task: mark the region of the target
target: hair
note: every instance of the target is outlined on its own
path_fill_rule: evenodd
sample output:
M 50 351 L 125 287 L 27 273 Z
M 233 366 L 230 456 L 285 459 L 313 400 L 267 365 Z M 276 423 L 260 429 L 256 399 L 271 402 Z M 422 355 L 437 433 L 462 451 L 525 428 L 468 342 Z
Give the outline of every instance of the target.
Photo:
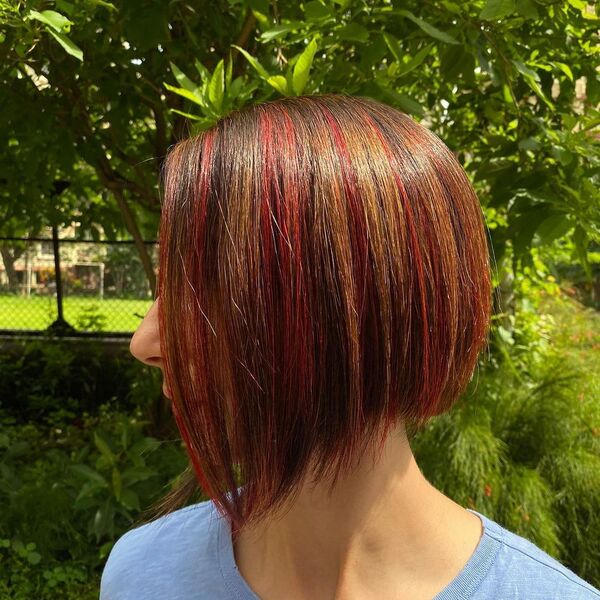
M 480 351 L 488 340 L 492 291 L 485 225 L 479 201 L 461 164 L 437 135 L 399 110 L 369 98 L 335 93 L 283 98 L 243 107 L 220 119 L 210 128 L 171 146 L 162 167 L 163 205 L 159 236 L 158 315 L 165 376 L 172 398 L 172 409 L 190 460 L 186 477 L 163 506 L 171 506 L 198 486 L 230 520 L 234 537 L 243 526 L 272 514 L 293 498 L 308 475 L 333 486 L 340 475 L 348 472 L 367 449 L 381 449 L 389 432 L 401 423 L 415 431 L 432 417 L 449 410 L 472 378 Z

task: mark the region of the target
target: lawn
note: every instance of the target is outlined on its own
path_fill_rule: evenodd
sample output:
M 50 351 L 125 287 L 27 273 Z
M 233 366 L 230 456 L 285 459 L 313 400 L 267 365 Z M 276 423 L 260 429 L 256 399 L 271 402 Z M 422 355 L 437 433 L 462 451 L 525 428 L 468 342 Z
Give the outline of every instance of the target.
M 82 331 L 134 332 L 152 303 L 152 300 L 122 299 L 101 299 L 90 297 L 69 296 L 64 299 L 63 304 L 64 317 L 67 322 Z M 0 329 L 23 330 L 42 330 L 48 327 L 57 317 L 56 299 L 52 297 L 33 296 L 29 298 L 10 295 L 0 295 Z

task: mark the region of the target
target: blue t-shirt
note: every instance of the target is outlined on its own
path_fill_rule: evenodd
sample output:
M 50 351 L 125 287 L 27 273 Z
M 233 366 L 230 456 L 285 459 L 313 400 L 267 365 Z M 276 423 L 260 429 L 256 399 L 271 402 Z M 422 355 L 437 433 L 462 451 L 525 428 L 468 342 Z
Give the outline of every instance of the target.
M 99 600 L 260 600 L 240 574 L 235 562 L 229 522 L 219 514 L 213 502 L 208 500 L 181 509 L 127 532 L 117 540 L 107 560 L 102 576 Z M 467 509 L 479 516 L 484 524 L 483 534 L 473 554 L 456 578 L 432 600 L 600 600 L 600 592 L 528 540 L 511 532 L 477 511 Z

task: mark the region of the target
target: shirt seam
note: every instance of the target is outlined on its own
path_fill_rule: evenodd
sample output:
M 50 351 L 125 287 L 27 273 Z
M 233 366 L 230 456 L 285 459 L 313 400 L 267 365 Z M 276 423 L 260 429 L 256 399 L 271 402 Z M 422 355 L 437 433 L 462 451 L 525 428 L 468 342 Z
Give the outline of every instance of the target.
M 484 573 L 481 576 L 478 582 L 473 590 L 472 589 L 471 595 L 474 596 L 477 591 L 483 584 L 483 583 L 487 578 L 492 569 L 496 562 L 501 550 L 503 541 L 502 539 L 499 540 L 493 536 L 489 536 L 499 542 L 493 557 Z M 488 536 L 490 534 L 488 532 L 484 531 L 484 536 L 487 532 Z
M 232 597 L 238 600 L 241 598 L 237 592 L 235 588 L 232 587 L 231 583 L 223 570 L 222 563 L 220 555 L 218 560 L 219 566 L 219 570 L 224 581 L 228 591 L 231 596 Z
M 507 547 L 519 552 L 535 561 L 539 564 L 545 566 L 562 575 L 569 581 L 588 591 L 592 591 L 596 596 L 600 598 L 600 594 L 594 590 L 592 586 L 586 582 L 585 585 L 575 580 L 567 573 L 546 562 L 545 562 L 534 556 L 525 550 L 509 542 L 505 533 L 507 530 L 493 521 L 490 522 L 495 526 L 493 528 L 489 527 L 487 533 L 499 541 L 499 542 Z
M 526 551 L 504 540 L 501 542 L 506 546 L 530 558 L 538 563 L 551 569 L 557 573 L 563 576 L 571 582 L 588 591 L 593 592 L 596 596 L 600 598 L 600 594 L 599 594 L 588 584 L 585 585 L 573 579 L 570 575 L 550 564 L 549 564 L 530 554 Z
M 156 523 L 162 519 L 164 523 L 171 515 L 177 514 L 180 515 L 185 512 L 195 509 L 197 510 L 203 508 L 204 503 L 200 502 L 192 505 L 187 506 L 172 512 L 166 514 L 160 517 L 148 522 L 142 523 L 135 527 L 127 531 L 122 535 L 120 539 L 122 539 L 126 537 L 130 534 L 147 525 L 151 525 Z
M 217 527 L 217 552 L 218 560 L 217 560 L 220 573 L 230 595 L 237 600 L 244 600 L 242 596 L 240 596 L 227 575 L 226 574 L 223 568 L 223 547 L 224 541 L 222 537 L 223 535 L 223 525 L 218 522 L 218 514 L 217 517 L 214 521 Z M 214 516 L 214 511 L 210 514 Z

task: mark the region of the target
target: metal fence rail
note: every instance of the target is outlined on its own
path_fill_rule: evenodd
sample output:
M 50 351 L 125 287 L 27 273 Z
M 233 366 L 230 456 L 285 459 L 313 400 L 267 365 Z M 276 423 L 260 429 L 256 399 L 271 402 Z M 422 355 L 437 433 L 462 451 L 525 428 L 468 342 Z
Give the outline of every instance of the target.
M 153 301 L 152 292 L 133 240 L 103 240 L 97 241 L 60 237 L 57 229 L 53 228 L 53 237 L 0 237 L 0 334 L 41 333 L 51 331 L 57 334 L 89 336 L 106 334 L 128 336 L 135 330 Z M 158 246 L 156 240 L 147 240 L 151 257 L 156 271 Z

